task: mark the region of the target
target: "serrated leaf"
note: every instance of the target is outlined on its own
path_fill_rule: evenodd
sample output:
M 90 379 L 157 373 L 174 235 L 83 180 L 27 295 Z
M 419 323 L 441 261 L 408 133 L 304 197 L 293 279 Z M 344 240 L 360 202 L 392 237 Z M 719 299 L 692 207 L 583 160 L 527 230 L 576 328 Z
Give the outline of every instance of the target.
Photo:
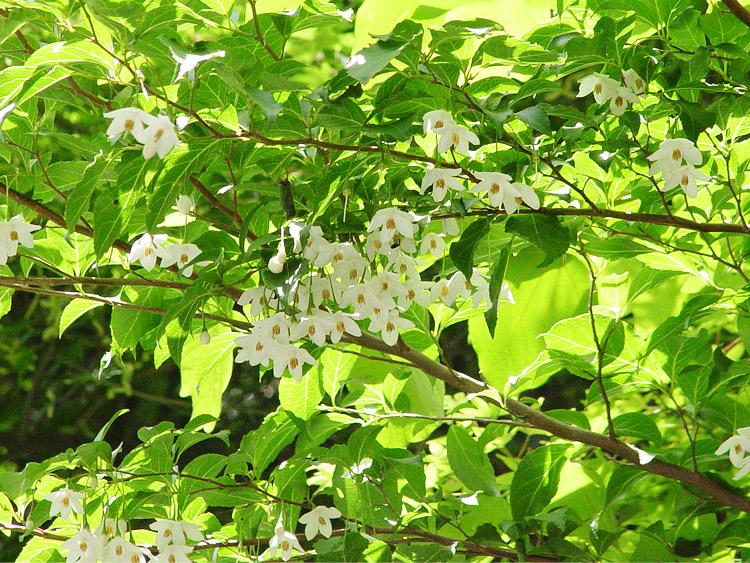
M 571 444 L 552 444 L 535 449 L 526 455 L 520 462 L 513 476 L 510 488 L 510 502 L 514 520 L 522 520 L 537 515 L 550 503 L 557 490 L 562 468 L 566 460 L 565 453 Z
M 468 489 L 476 491 L 483 490 L 489 493 L 495 493 L 497 489 L 494 472 L 487 456 L 483 451 L 481 446 L 476 442 L 462 426 L 454 425 L 448 430 L 447 441 L 447 455 L 449 464 L 452 470 Z

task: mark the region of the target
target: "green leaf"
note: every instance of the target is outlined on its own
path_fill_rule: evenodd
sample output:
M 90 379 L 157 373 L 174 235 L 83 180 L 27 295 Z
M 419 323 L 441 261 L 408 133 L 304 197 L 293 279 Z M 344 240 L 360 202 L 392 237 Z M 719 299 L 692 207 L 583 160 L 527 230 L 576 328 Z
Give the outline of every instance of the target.
M 516 112 L 516 116 L 527 125 L 538 132 L 550 135 L 552 134 L 551 126 L 548 114 L 541 106 L 535 105 Z
M 280 452 L 292 442 L 299 432 L 298 428 L 287 413 L 282 410 L 277 410 L 266 417 L 259 428 L 246 434 L 242 440 L 240 449 L 249 455 L 252 463 L 255 475 L 259 477 L 273 460 L 278 456 Z
M 325 348 L 318 361 L 318 369 L 323 388 L 327 394 L 331 397 L 332 404 L 336 405 L 336 397 L 343 385 L 348 379 L 357 360 L 358 356 L 352 353 L 346 353 L 330 348 Z M 353 352 L 360 351 L 358 346 L 347 347 Z
M 285 377 L 280 381 L 279 388 L 279 399 L 281 407 L 303 420 L 309 420 L 317 411 L 317 407 L 324 394 L 319 369 L 311 368 L 302 377 L 301 381 L 297 382 L 293 377 Z
M 474 264 L 473 258 L 475 249 L 480 240 L 486 236 L 489 232 L 491 223 L 489 219 L 481 218 L 471 223 L 463 232 L 459 240 L 451 244 L 449 252 L 451 259 L 458 270 L 462 272 L 468 280 L 471 277 Z
M 103 157 L 97 156 L 93 162 L 86 168 L 81 179 L 73 190 L 66 202 L 65 217 L 65 222 L 69 231 L 73 231 L 79 219 L 84 212 L 87 211 L 89 202 L 101 178 L 110 162 Z
M 449 464 L 452 470 L 468 489 L 476 491 L 483 490 L 489 493 L 495 493 L 497 489 L 494 472 L 488 459 L 482 448 L 469 434 L 463 427 L 454 424 L 449 430 L 447 436 L 447 455 Z
M 560 221 L 556 216 L 533 214 L 518 214 L 509 217 L 505 224 L 506 232 L 516 234 L 533 244 L 545 253 L 545 258 L 537 267 L 545 267 L 566 253 L 570 243 L 570 232 Z
M 67 328 L 87 312 L 100 307 L 104 305 L 104 303 L 97 301 L 93 301 L 89 299 L 77 298 L 70 301 L 65 307 L 60 317 L 58 335 L 60 338 Z
M 203 414 L 208 414 L 218 418 L 221 412 L 221 403 L 222 395 L 231 378 L 234 363 L 233 359 L 234 341 L 237 335 L 220 326 L 210 328 L 211 341 L 207 344 L 201 344 L 198 338 L 191 335 L 185 342 L 180 363 L 181 380 L 180 397 L 192 397 L 192 419 Z M 213 429 L 215 422 L 204 424 L 203 428 L 207 433 Z
M 510 503 L 514 520 L 523 520 L 538 514 L 550 503 L 557 490 L 562 468 L 566 460 L 565 453 L 571 444 L 553 444 L 540 447 L 527 454 L 520 462 L 513 476 L 510 488 Z
M 72 42 L 63 41 L 47 44 L 30 55 L 26 62 L 26 66 L 46 66 L 62 64 L 85 63 L 92 63 L 100 66 L 107 71 L 116 72 L 115 59 L 94 43 L 86 40 Z
M 614 429 L 617 436 L 628 436 L 649 441 L 656 444 L 660 443 L 662 439 L 661 433 L 653 419 L 648 415 L 641 413 L 625 413 L 614 418 L 613 423 Z
M 490 307 L 485 313 L 485 319 L 491 337 L 494 338 L 498 315 L 498 310 L 500 303 L 500 294 L 502 287 L 510 256 L 510 252 L 512 245 L 512 239 L 511 243 L 502 250 L 492 270 L 489 282 L 489 294 L 491 301 Z

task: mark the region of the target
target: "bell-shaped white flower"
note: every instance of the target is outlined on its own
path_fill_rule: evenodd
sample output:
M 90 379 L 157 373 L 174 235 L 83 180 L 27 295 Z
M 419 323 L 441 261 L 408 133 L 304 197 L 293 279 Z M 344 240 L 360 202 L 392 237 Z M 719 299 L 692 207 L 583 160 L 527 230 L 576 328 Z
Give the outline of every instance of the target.
M 67 486 L 46 495 L 44 498 L 52 503 L 50 509 L 50 518 L 58 514 L 64 519 L 68 519 L 71 513 L 83 514 L 83 508 L 81 504 L 81 500 L 84 496 L 82 492 L 77 492 L 70 490 Z
M 144 125 L 154 118 L 150 115 L 136 107 L 128 107 L 111 111 L 104 113 L 104 117 L 112 120 L 108 127 L 106 133 L 111 143 L 115 142 L 124 134 L 130 133 L 139 143 L 145 143 L 145 138 L 144 133 L 145 129 Z
M 168 117 L 163 114 L 157 117 L 149 116 L 147 122 L 147 126 L 142 135 L 142 143 L 144 144 L 143 155 L 144 159 L 151 159 L 156 153 L 162 160 L 175 147 L 180 144 L 175 130 L 174 125 Z
M 432 197 L 435 202 L 439 202 L 443 200 L 447 193 L 448 189 L 452 189 L 456 191 L 464 191 L 464 185 L 455 178 L 461 171 L 457 168 L 442 169 L 441 168 L 427 170 L 420 186 L 420 194 L 424 194 L 427 188 L 432 187 Z
M 330 327 L 330 339 L 333 344 L 338 343 L 344 335 L 345 333 L 356 337 L 361 336 L 362 333 L 360 328 L 355 321 L 352 315 L 339 311 L 331 314 L 329 321 Z
M 322 247 L 328 243 L 328 242 L 323 235 L 321 227 L 316 226 L 311 226 L 309 230 L 309 234 L 302 250 L 304 258 L 311 261 L 315 261 Z
M 639 95 L 645 93 L 645 83 L 635 70 L 631 69 L 623 70 L 623 78 L 626 86 L 635 94 Z
M 392 207 L 378 210 L 371 220 L 368 228 L 368 232 L 380 231 L 380 239 L 383 244 L 391 243 L 396 235 L 399 235 L 406 238 L 412 238 L 417 229 L 410 214 Z
M 155 267 L 157 260 L 162 254 L 162 249 L 161 245 L 167 240 L 167 235 L 163 234 L 152 235 L 147 232 L 133 244 L 127 258 L 130 265 L 138 261 L 149 272 Z
M 466 278 L 462 272 L 458 271 L 448 279 L 441 279 L 432 287 L 431 294 L 432 301 L 440 300 L 444 304 L 448 306 L 453 306 L 458 296 L 462 296 L 464 298 L 468 298 L 470 294 L 469 290 L 471 286 L 467 286 L 467 282 Z
M 741 468 L 746 460 L 746 456 L 750 451 L 750 427 L 737 428 L 736 434 L 727 439 L 719 446 L 715 452 L 716 455 L 722 455 L 728 452 L 730 461 L 734 467 Z
M 457 236 L 461 233 L 458 222 L 454 217 L 449 217 L 441 220 L 442 232 L 448 236 Z
M 17 254 L 19 244 L 29 248 L 33 248 L 33 238 L 32 233 L 40 229 L 39 225 L 30 224 L 25 222 L 23 216 L 19 214 L 6 221 L 0 221 L 0 266 L 7 263 L 8 258 L 15 256 Z
M 389 256 L 388 266 L 388 270 L 406 278 L 408 280 L 420 280 L 421 277 L 417 269 L 417 262 L 415 258 L 401 253 L 395 253 Z
M 185 216 L 189 216 L 193 210 L 195 206 L 193 199 L 189 196 L 183 194 L 179 196 L 175 206 L 178 212 L 179 213 Z
M 540 207 L 540 201 L 538 196 L 534 190 L 526 184 L 518 182 L 513 182 L 512 187 L 520 194 L 515 199 L 516 204 L 524 203 L 532 209 L 538 210 Z
M 685 163 L 694 166 L 699 166 L 702 162 L 702 156 L 699 150 L 695 146 L 693 142 L 684 138 L 678 138 L 674 139 L 666 139 L 660 145 L 659 149 L 650 155 L 648 159 L 654 162 L 649 171 L 651 175 L 660 172 L 665 175 L 670 173 L 681 166 Z
M 344 306 L 351 306 L 358 315 L 362 318 L 367 318 L 371 316 L 375 309 L 384 307 L 379 297 L 379 292 L 376 286 L 369 281 L 364 283 L 350 285 L 342 294 L 340 303 Z
M 319 534 L 326 538 L 330 538 L 332 533 L 332 526 L 331 519 L 340 517 L 341 513 L 338 509 L 330 507 L 318 506 L 312 510 L 299 518 L 299 522 L 305 525 L 305 537 L 309 542 Z
M 302 316 L 299 322 L 292 327 L 290 335 L 292 340 L 298 340 L 302 338 L 308 338 L 314 343 L 319 346 L 325 345 L 327 335 L 330 331 L 330 327 L 328 319 L 322 315 L 314 313 L 310 316 Z
M 102 539 L 88 530 L 82 529 L 73 536 L 61 544 L 62 547 L 68 550 L 68 554 L 66 558 L 66 563 L 94 563 L 102 557 L 103 547 Z
M 254 332 L 244 335 L 235 339 L 234 342 L 240 349 L 235 359 L 235 363 L 247 362 L 253 366 L 262 365 L 267 367 L 271 358 L 271 351 L 276 344 L 274 340 L 267 335 L 254 331 Z
M 148 550 L 140 547 L 126 540 L 122 537 L 116 536 L 107 543 L 102 559 L 108 563 L 145 563 Z
M 194 548 L 186 545 L 169 545 L 162 548 L 160 548 L 157 556 L 151 558 L 149 563 L 192 563 L 192 560 L 187 556 L 192 552 Z
M 394 346 L 398 339 L 400 330 L 404 330 L 415 327 L 411 321 L 400 317 L 397 309 L 392 309 L 386 312 L 383 312 L 378 316 L 372 319 L 369 328 L 370 332 L 379 332 L 384 342 L 390 346 Z
M 425 134 L 432 132 L 440 133 L 443 128 L 447 125 L 451 125 L 455 123 L 450 113 L 444 110 L 435 110 L 426 113 L 423 117 L 423 130 Z
M 628 103 L 638 103 L 638 97 L 627 87 L 618 86 L 614 90 L 610 99 L 610 111 L 617 116 L 621 116 L 626 110 L 628 106 Z
M 619 82 L 609 77 L 596 73 L 594 73 L 579 80 L 580 85 L 577 97 L 585 97 L 593 92 L 596 103 L 602 104 L 611 99 L 616 88 L 620 86 Z
M 178 268 L 182 272 L 184 276 L 188 277 L 192 276 L 194 265 L 190 263 L 202 252 L 196 244 L 172 244 L 163 248 L 160 253 L 162 267 L 166 268 L 176 264 Z
M 283 313 L 279 312 L 267 318 L 256 321 L 255 330 L 258 334 L 267 336 L 277 342 L 285 343 L 289 342 L 291 323 L 288 317 Z
M 278 299 L 274 296 L 273 291 L 263 286 L 244 290 L 237 302 L 239 306 L 244 306 L 250 304 L 251 314 L 254 318 L 269 308 L 274 309 L 278 308 Z
M 186 540 L 201 541 L 203 536 L 198 525 L 183 521 L 160 519 L 149 525 L 149 528 L 157 532 L 156 540 L 156 544 L 160 552 L 171 544 L 182 546 L 186 545 Z
M 750 473 L 750 457 L 746 457 L 743 462 L 738 472 L 733 476 L 733 480 L 738 480 Z
M 480 142 L 476 134 L 464 127 L 456 124 L 447 124 L 439 131 L 440 137 L 438 143 L 438 152 L 442 154 L 453 148 L 460 154 L 467 154 L 469 151 L 469 144 L 478 145 Z
M 684 165 L 664 173 L 665 189 L 669 189 L 674 187 L 679 186 L 687 196 L 692 198 L 697 196 L 697 188 L 696 181 L 707 181 L 711 178 L 698 171 L 690 165 Z
M 274 363 L 273 368 L 274 377 L 280 378 L 286 369 L 291 375 L 297 382 L 301 381 L 304 364 L 317 365 L 317 362 L 308 351 L 302 348 L 289 344 L 276 343 L 271 349 L 271 357 Z
M 486 278 L 477 268 L 473 268 L 472 275 L 469 281 L 471 286 L 472 296 L 471 294 L 472 303 L 474 308 L 478 308 L 483 301 L 487 310 L 492 306 L 492 303 L 489 292 L 489 284 Z
M 428 306 L 433 300 L 430 295 L 430 291 L 434 284 L 432 282 L 417 280 L 409 280 L 403 283 L 405 291 L 404 295 L 398 301 L 399 305 L 405 309 L 408 309 L 412 303 L 416 303 L 424 307 Z
M 270 540 L 268 546 L 269 555 L 274 558 L 280 548 L 282 561 L 288 561 L 292 556 L 293 550 L 300 552 L 304 552 L 296 536 L 292 533 L 285 530 L 280 517 L 276 526 L 274 535 Z
M 427 233 L 423 238 L 420 247 L 420 255 L 425 255 L 430 254 L 435 257 L 443 257 L 446 248 L 446 244 L 441 235 L 436 233 Z
M 475 176 L 481 181 L 470 190 L 473 193 L 487 192 L 490 205 L 497 208 L 502 208 L 506 200 L 515 198 L 517 194 L 511 187 L 512 179 L 509 175 L 498 172 L 476 172 Z

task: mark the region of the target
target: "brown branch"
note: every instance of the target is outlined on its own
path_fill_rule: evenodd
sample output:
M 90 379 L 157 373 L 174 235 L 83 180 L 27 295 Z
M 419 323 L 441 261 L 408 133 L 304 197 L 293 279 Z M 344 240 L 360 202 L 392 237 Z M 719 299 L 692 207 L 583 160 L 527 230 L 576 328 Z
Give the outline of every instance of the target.
M 750 27 L 750 11 L 746 8 L 737 0 L 722 0 L 722 3 L 727 7 L 729 11 L 741 21 L 745 24 Z
M 250 5 L 254 24 L 256 31 L 256 38 L 273 59 L 277 61 L 281 60 L 280 58 L 266 42 L 261 29 L 260 24 L 256 10 L 256 0 L 247 0 Z
M 570 425 L 555 419 L 517 400 L 510 398 L 500 401 L 489 396 L 487 400 L 501 407 L 534 427 L 564 439 L 589 445 L 623 458 L 644 471 L 695 487 L 717 502 L 750 513 L 750 499 L 736 493 L 725 487 L 722 483 L 685 468 L 656 459 L 646 463 L 641 463 L 638 450 L 619 440 L 613 442 L 608 435 L 594 432 Z M 392 347 L 373 336 L 364 334 L 360 337 L 346 337 L 347 341 L 404 358 L 427 373 L 462 391 L 475 394 L 494 391 L 484 383 L 453 370 L 402 344 Z

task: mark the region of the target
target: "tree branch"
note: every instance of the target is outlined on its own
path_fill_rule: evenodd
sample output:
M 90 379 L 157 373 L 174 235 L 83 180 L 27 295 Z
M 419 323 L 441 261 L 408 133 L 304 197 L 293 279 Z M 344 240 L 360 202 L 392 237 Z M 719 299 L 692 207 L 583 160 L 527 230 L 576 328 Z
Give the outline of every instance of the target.
M 737 0 L 722 0 L 723 4 L 727 7 L 729 11 L 735 15 L 738 19 L 750 27 L 750 11 L 746 8 Z

